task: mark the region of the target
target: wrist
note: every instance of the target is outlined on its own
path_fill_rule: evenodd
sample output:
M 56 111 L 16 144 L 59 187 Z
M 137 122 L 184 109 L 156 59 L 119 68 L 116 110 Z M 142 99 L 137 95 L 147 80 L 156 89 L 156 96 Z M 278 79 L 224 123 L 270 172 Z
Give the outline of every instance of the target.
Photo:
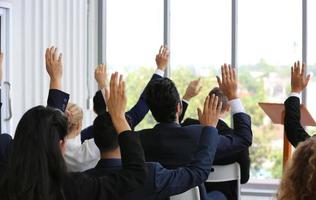
M 227 95 L 228 101 L 232 100 L 237 99 L 239 98 L 237 94 L 233 94 L 231 95 Z
M 291 89 L 291 93 L 301 93 L 303 91 L 300 89 Z
M 61 81 L 60 79 L 51 79 L 50 82 L 50 89 L 56 89 L 61 90 L 62 86 Z
M 185 95 L 181 98 L 186 101 L 190 101 L 192 97 L 190 97 L 186 95 Z

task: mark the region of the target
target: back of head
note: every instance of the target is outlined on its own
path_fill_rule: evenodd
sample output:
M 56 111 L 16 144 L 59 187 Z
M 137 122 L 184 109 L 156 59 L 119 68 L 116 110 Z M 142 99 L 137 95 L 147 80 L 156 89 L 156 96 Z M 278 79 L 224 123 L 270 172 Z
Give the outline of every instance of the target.
M 167 78 L 160 78 L 151 81 L 146 88 L 145 91 L 146 102 L 153 116 L 157 122 L 170 123 L 175 121 L 176 119 L 177 105 L 181 102 L 179 94 L 177 89 L 173 81 Z
M 277 195 L 277 199 L 282 200 L 292 200 L 303 199 L 309 200 L 316 199 L 316 189 L 315 191 L 316 185 L 316 138 L 313 137 L 299 144 L 294 153 L 292 159 L 288 164 L 285 172 L 281 181 L 280 187 Z
M 68 103 L 66 110 L 68 111 L 68 132 L 70 132 L 77 128 L 80 124 L 81 125 L 83 118 L 83 112 L 81 108 L 77 105 L 72 103 Z
M 67 118 L 58 110 L 41 106 L 38 106 L 31 109 L 25 113 L 19 122 L 16 130 L 13 145 L 13 150 L 11 154 L 5 175 L 1 177 L 0 186 L 0 199 L 7 199 L 26 200 L 41 199 L 45 200 L 52 199 L 58 199 L 59 192 L 61 187 L 62 181 L 66 171 L 65 165 L 60 147 L 60 141 L 63 140 L 67 132 Z
M 96 117 L 93 124 L 93 133 L 95 142 L 97 146 L 101 152 L 105 152 L 113 150 L 117 148 L 118 146 L 118 136 L 116 131 L 113 125 L 110 115 L 107 112 L 103 114 Z
M 106 105 L 101 91 L 98 91 L 93 98 L 93 108 L 95 112 L 97 115 L 101 115 L 105 113 L 106 111 Z
M 221 111 L 222 113 L 226 111 L 229 106 L 228 102 L 228 98 L 227 97 L 220 88 L 216 87 L 215 87 L 209 92 L 209 96 L 212 96 L 213 94 L 218 97 L 219 102 L 222 102 L 222 109 Z

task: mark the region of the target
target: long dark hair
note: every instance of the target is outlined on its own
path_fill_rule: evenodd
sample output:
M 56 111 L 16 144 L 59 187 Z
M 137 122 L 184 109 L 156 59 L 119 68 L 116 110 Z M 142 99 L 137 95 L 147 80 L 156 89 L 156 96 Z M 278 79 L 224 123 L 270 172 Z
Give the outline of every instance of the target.
M 13 144 L 13 149 L 7 168 L 5 175 L 1 178 L 0 185 L 0 199 L 20 200 L 44 200 L 59 199 L 63 178 L 66 174 L 66 169 L 60 147 L 60 140 L 63 140 L 67 132 L 67 118 L 58 110 L 41 106 L 37 106 L 27 111 L 21 119 L 17 127 Z

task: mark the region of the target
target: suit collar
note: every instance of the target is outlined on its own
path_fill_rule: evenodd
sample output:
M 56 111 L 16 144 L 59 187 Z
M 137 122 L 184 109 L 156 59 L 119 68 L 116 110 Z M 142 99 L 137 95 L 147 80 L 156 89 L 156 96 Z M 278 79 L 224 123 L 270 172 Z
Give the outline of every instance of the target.
M 95 168 L 117 168 L 122 166 L 122 164 L 121 159 L 100 159 L 97 164 Z
M 172 128 L 181 127 L 180 124 L 173 122 L 175 123 L 160 123 L 155 126 L 155 128 Z

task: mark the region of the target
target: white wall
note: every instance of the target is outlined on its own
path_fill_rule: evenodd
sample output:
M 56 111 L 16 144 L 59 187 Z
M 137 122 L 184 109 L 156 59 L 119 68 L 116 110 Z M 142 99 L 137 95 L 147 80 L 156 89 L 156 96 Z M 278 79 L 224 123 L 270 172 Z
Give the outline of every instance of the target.
M 12 23 L 11 44 L 10 48 L 11 54 L 10 75 L 12 104 L 13 116 L 12 123 L 13 127 L 11 135 L 13 133 L 17 123 L 25 111 L 34 106 L 41 104 L 45 105 L 49 87 L 48 76 L 45 71 L 44 58 L 44 54 L 46 47 L 53 45 L 58 46 L 59 50 L 63 53 L 64 63 L 63 89 L 71 94 L 71 101 L 81 106 L 85 111 L 86 118 L 84 124 L 91 124 L 92 115 L 92 111 L 86 111 L 87 107 L 88 92 L 87 79 L 90 78 L 91 92 L 94 92 L 93 75 L 92 70 L 96 64 L 97 24 L 97 0 L 6 0 L 12 4 Z M 91 70 L 87 70 L 88 66 Z

